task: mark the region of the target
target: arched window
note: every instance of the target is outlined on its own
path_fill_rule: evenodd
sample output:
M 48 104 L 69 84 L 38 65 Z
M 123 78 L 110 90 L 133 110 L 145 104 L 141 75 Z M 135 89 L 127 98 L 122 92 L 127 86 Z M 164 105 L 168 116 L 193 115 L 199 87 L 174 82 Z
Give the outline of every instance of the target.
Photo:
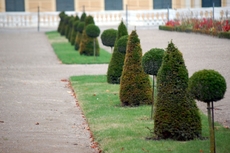
M 105 3 L 105 10 L 123 10 L 123 0 L 106 0 L 104 1 Z
M 56 0 L 56 11 L 74 11 L 75 10 L 74 7 L 74 0 Z
M 169 8 L 167 7 L 172 8 L 172 0 L 153 0 L 153 8 L 156 9 L 166 9 Z
M 18 12 L 21 11 L 25 11 L 25 7 L 24 0 L 5 0 L 5 3 L 6 7 L 5 5 L 6 12 L 16 12 L 14 11 Z

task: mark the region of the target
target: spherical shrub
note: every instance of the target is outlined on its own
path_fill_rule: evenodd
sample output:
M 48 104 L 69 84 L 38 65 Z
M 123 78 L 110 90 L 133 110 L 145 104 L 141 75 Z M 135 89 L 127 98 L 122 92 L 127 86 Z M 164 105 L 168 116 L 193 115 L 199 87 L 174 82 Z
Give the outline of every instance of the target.
M 142 65 L 145 72 L 146 73 L 150 75 L 154 75 L 156 76 L 159 69 L 161 65 L 163 58 L 164 54 L 164 50 L 159 48 L 154 48 L 145 53 L 143 57 L 142 58 Z
M 84 22 L 80 22 L 77 27 L 77 31 L 81 33 L 83 32 L 84 27 L 85 23 Z
M 111 47 L 113 47 L 115 43 L 117 36 L 117 30 L 113 29 L 106 29 L 108 30 L 104 30 L 101 36 L 101 40 L 103 44 L 103 45 Z
M 99 27 L 94 24 L 89 24 L 88 26 L 87 24 L 86 30 L 86 34 L 90 37 L 95 38 L 99 36 L 100 35 L 100 31 Z
M 127 45 L 128 39 L 129 36 L 127 35 L 123 36 L 122 37 L 118 39 L 117 44 L 118 51 L 125 54 L 126 52 Z
M 209 103 L 210 102 L 214 102 L 222 99 L 223 98 L 227 87 L 226 86 L 226 82 L 223 76 L 218 72 L 214 70 L 208 70 L 204 69 L 194 73 L 190 78 L 189 81 L 189 90 L 192 95 L 198 100 Z

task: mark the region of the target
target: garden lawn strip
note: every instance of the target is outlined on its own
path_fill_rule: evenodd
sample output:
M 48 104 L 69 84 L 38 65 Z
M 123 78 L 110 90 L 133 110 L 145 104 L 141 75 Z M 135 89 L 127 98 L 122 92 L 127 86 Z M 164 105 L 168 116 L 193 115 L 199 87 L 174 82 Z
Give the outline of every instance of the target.
M 60 36 L 60 35 L 58 32 L 54 31 L 50 32 L 47 32 L 46 34 L 53 48 L 55 53 L 59 59 L 63 64 L 108 64 L 111 58 L 111 54 L 105 50 L 104 49 L 100 49 L 100 56 L 90 56 L 80 55 L 79 52 L 74 49 L 74 45 L 73 47 L 64 36 Z
M 136 107 L 122 107 L 119 98 L 119 85 L 109 84 L 106 81 L 107 77 L 104 75 L 97 75 L 95 76 L 73 76 L 70 78 L 71 84 L 74 90 L 81 108 L 85 116 L 94 137 L 94 140 L 99 143 L 99 147 L 103 152 L 114 153 L 120 152 L 131 153 L 150 152 L 159 153 L 172 152 L 180 153 L 209 152 L 209 139 L 206 138 L 209 136 L 207 118 L 204 114 L 201 114 L 202 124 L 202 135 L 204 140 L 179 141 L 165 140 L 160 140 L 158 141 L 145 139 L 150 137 L 153 130 L 154 124 L 153 120 L 150 120 L 151 105 L 147 105 Z M 230 147 L 228 143 L 230 140 L 230 130 L 225 128 L 218 124 L 216 124 L 216 146 L 217 152 L 226 153 L 230 150 Z

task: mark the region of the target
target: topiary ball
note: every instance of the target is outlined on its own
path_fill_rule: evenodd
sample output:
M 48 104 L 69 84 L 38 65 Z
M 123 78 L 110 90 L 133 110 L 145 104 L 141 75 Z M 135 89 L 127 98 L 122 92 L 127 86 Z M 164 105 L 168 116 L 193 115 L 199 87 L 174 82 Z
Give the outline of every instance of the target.
M 124 35 L 126 36 L 122 36 L 119 40 L 118 38 L 117 45 L 118 51 L 125 54 L 126 53 L 126 49 L 128 40 L 128 35 Z
M 77 27 L 77 31 L 81 33 L 83 32 L 84 27 L 85 23 L 84 22 L 80 22 Z
M 207 102 L 205 103 L 214 102 L 220 100 L 223 98 L 227 87 L 226 88 L 226 83 L 225 79 L 221 74 L 214 70 L 208 70 L 204 69 L 194 73 L 190 78 L 188 83 L 189 91 L 194 97 L 196 99 L 200 101 Z
M 111 47 L 113 47 L 115 43 L 117 35 L 117 30 L 113 29 L 107 29 L 106 31 L 105 29 L 101 35 L 101 40 L 103 44 L 103 45 Z
M 100 31 L 99 27 L 94 24 L 90 24 L 86 26 L 86 34 L 90 37 L 95 38 L 99 36 L 100 35 Z
M 145 53 L 143 57 L 142 58 L 142 66 L 145 72 L 146 73 L 150 75 L 154 75 L 157 76 L 158 71 L 161 65 L 163 59 L 164 53 L 165 52 L 164 49 L 156 48 L 154 48 Z

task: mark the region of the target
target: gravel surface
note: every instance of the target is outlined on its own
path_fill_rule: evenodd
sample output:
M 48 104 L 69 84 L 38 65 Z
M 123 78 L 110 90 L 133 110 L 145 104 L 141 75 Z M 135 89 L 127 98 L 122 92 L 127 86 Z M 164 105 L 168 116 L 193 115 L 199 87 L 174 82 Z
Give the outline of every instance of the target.
M 80 109 L 76 106 L 74 97 L 73 97 L 66 81 L 71 75 L 98 74 L 106 74 L 108 65 L 107 64 L 97 65 L 64 65 L 60 63 L 53 51 L 43 31 L 54 29 L 43 29 L 38 33 L 35 28 L 19 29 L 8 28 L 10 29 L 0 29 L 0 106 L 0 153 L 48 153 L 52 152 L 59 153 L 67 152 L 70 153 L 75 152 L 84 153 L 97 152 L 91 148 L 90 134 L 87 128 L 88 126 L 84 118 Z M 166 48 L 169 41 L 173 40 L 174 43 L 183 54 L 186 65 L 189 71 L 190 76 L 196 71 L 203 69 L 214 69 L 221 73 L 225 78 L 229 88 L 230 84 L 230 71 L 229 67 L 230 61 L 230 40 L 217 38 L 198 34 L 192 34 L 173 32 L 160 31 L 156 29 L 137 28 L 137 33 L 139 36 L 143 53 L 152 48 Z M 215 120 L 230 128 L 230 92 L 228 88 L 224 99 L 215 103 Z M 197 102 L 200 109 L 206 114 L 206 104 L 201 102 Z M 101 45 L 102 48 L 110 49 Z

